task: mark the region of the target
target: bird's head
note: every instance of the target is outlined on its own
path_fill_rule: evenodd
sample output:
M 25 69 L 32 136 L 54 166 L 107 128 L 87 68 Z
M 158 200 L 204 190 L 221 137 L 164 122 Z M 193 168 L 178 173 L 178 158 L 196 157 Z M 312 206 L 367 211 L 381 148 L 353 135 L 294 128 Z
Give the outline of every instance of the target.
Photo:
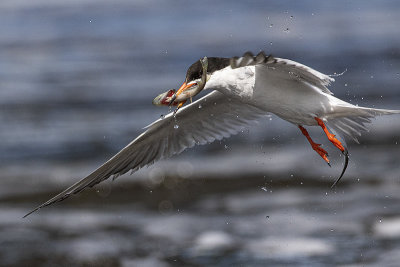
M 173 89 L 166 92 L 157 96 L 153 101 L 153 105 L 167 105 L 167 106 L 183 104 L 188 99 L 190 99 L 199 93 L 203 90 L 207 81 L 207 77 L 208 61 L 207 56 L 193 63 L 188 69 L 186 75 L 185 81 L 177 91 Z

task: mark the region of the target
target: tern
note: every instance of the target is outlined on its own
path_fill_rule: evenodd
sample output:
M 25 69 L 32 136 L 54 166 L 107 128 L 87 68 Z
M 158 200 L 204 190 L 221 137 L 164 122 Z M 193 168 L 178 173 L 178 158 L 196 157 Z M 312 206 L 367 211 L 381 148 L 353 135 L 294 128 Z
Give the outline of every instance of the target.
M 312 140 L 305 126 L 320 126 L 330 142 L 343 153 L 345 160 L 343 170 L 332 186 L 336 185 L 345 172 L 348 162 L 348 152 L 343 136 L 347 136 L 358 142 L 357 137 L 367 130 L 365 124 L 371 122 L 371 118 L 380 115 L 400 114 L 400 110 L 388 110 L 356 106 L 334 97 L 328 87 L 334 78 L 294 61 L 275 57 L 261 52 L 255 56 L 248 51 L 241 57 L 226 58 L 216 57 L 205 57 L 197 61 L 188 68 L 184 82 L 178 90 L 170 90 L 157 96 L 153 101 L 154 105 L 177 106 L 175 111 L 163 116 L 146 127 L 143 133 L 89 175 L 39 206 L 24 216 L 25 217 L 44 207 L 63 200 L 111 177 L 115 178 L 131 170 L 133 172 L 158 160 L 170 157 L 196 145 L 203 145 L 236 134 L 251 122 L 271 113 L 295 125 L 307 139 L 311 146 L 323 159 L 326 163 L 330 164 L 327 151 Z M 192 98 L 204 90 L 211 90 L 208 94 L 193 102 Z M 184 104 L 188 100 L 192 102 L 184 107 Z

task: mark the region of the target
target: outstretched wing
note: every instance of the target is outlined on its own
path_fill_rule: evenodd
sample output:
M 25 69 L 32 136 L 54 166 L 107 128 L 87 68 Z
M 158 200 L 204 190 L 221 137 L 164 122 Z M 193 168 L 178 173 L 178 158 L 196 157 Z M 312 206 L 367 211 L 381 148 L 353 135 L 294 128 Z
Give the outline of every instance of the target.
M 296 79 L 310 84 L 321 91 L 328 94 L 334 94 L 326 87 L 335 80 L 331 77 L 321 73 L 309 67 L 299 63 L 291 60 L 273 57 L 272 55 L 267 56 L 264 52 L 261 52 L 255 56 L 251 52 L 247 52 L 241 57 L 234 57 L 230 59 L 230 64 L 232 69 L 243 67 L 245 66 L 258 65 L 262 64 L 263 65 L 274 70 L 274 75 L 280 74 L 282 79 Z
M 175 116 L 171 113 L 147 126 L 145 131 L 124 148 L 101 166 L 85 178 L 81 180 L 54 197 L 39 206 L 24 216 L 25 217 L 41 208 L 63 200 L 74 194 L 78 193 L 84 189 L 95 185 L 112 176 L 115 178 L 131 170 L 133 172 L 143 167 L 151 164 L 160 159 L 169 157 L 195 145 L 201 145 L 225 138 L 237 133 L 246 125 L 250 122 L 262 116 L 267 114 L 263 111 L 255 107 L 243 103 L 238 100 L 231 99 L 219 92 L 214 91 L 192 103 L 180 109 Z

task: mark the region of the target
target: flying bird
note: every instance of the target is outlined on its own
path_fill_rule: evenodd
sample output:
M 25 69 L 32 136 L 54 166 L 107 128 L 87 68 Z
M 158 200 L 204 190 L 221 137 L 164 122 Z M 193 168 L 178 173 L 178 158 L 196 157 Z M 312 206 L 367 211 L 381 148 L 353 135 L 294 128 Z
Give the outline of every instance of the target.
M 157 96 L 153 101 L 154 105 L 177 106 L 175 110 L 148 125 L 140 135 L 110 159 L 89 175 L 39 206 L 24 216 L 25 217 L 44 207 L 63 200 L 111 177 L 115 178 L 131 170 L 133 172 L 158 160 L 170 157 L 196 145 L 202 145 L 234 135 L 251 122 L 272 113 L 296 126 L 307 139 L 311 146 L 326 163 L 330 164 L 327 151 L 312 140 L 305 126 L 320 126 L 329 141 L 343 153 L 345 160 L 343 170 L 332 186 L 335 186 L 345 172 L 348 162 L 348 151 L 342 136 L 347 136 L 358 142 L 357 137 L 367 130 L 365 124 L 371 122 L 371 118 L 380 115 L 399 114 L 400 110 L 387 110 L 356 106 L 334 97 L 332 92 L 327 88 L 334 79 L 311 68 L 291 60 L 274 57 L 261 52 L 255 56 L 248 51 L 241 57 L 226 58 L 218 57 L 205 57 L 197 61 L 188 68 L 184 82 L 178 90 L 170 90 Z M 211 92 L 192 103 L 193 97 L 203 90 L 210 90 Z M 184 105 L 189 100 L 190 104 Z

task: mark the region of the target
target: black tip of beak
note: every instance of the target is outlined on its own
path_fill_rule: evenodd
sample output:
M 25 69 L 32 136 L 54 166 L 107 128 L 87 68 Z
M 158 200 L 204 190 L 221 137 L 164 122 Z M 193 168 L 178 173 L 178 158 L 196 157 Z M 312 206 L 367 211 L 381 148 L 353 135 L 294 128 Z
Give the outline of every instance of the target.
M 175 100 L 177 96 L 175 95 L 177 94 L 174 94 L 171 99 L 170 104 L 169 102 L 168 106 L 171 106 Z

